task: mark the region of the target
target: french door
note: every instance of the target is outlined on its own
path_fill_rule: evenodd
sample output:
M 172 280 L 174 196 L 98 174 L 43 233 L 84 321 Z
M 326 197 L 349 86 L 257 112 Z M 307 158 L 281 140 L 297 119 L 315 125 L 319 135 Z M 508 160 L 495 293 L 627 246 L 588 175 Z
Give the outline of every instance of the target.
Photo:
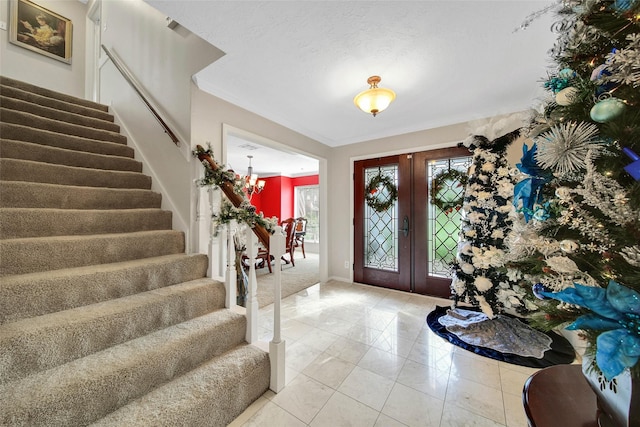
M 467 149 L 458 147 L 357 161 L 354 165 L 354 282 L 375 285 L 399 290 L 443 297 L 449 297 L 450 274 L 448 265 L 455 258 L 461 213 L 456 211 L 449 213 L 443 212 L 429 202 L 429 191 L 431 180 L 439 171 L 452 168 L 466 171 L 470 163 L 470 155 Z M 397 201 L 386 209 L 375 208 L 366 203 L 365 191 L 374 178 L 380 181 L 393 184 L 397 190 Z M 387 200 L 392 190 L 387 184 L 371 190 L 378 200 Z M 457 197 L 464 189 L 450 182 L 451 188 L 444 188 L 449 197 Z

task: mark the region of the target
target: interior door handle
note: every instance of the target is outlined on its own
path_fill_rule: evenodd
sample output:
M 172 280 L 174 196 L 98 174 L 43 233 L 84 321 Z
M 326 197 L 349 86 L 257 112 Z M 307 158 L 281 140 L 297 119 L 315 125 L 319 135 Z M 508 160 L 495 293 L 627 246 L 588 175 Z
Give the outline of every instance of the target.
M 408 216 L 405 215 L 403 221 L 403 227 L 401 230 L 403 233 L 405 237 L 407 237 L 409 233 L 409 220 Z

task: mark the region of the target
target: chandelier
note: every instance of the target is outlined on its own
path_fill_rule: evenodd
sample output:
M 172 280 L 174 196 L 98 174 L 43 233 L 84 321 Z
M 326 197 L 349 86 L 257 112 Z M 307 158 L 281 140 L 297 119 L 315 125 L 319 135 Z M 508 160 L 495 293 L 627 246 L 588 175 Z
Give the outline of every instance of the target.
M 368 78 L 367 82 L 370 86 L 370 88 L 360 93 L 353 99 L 356 106 L 366 113 L 371 113 L 374 117 L 379 113 L 386 109 L 395 98 L 396 96 L 395 92 L 389 89 L 384 88 L 380 88 L 376 85 L 382 80 L 379 76 L 372 76 Z
M 258 194 L 264 189 L 266 182 L 258 179 L 258 175 L 253 173 L 253 169 L 251 163 L 252 155 L 248 155 L 249 160 L 249 164 L 246 177 L 245 175 L 245 186 L 250 201 L 253 194 Z

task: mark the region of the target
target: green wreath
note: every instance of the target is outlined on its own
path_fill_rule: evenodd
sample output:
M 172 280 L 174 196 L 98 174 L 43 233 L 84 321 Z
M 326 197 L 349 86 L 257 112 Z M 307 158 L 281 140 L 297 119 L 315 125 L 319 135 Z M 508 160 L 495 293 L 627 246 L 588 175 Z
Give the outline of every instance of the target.
M 391 207 L 398 198 L 398 191 L 391 178 L 378 173 L 378 175 L 372 178 L 365 189 L 365 198 L 367 205 L 379 213 L 385 211 Z M 389 194 L 383 201 L 379 196 L 379 188 L 382 184 Z
M 462 206 L 464 198 L 464 191 L 456 198 L 451 200 L 447 200 L 442 197 L 441 192 L 444 186 L 445 182 L 449 181 L 458 182 L 458 186 L 466 186 L 468 181 L 468 177 L 466 173 L 455 169 L 450 169 L 446 170 L 442 170 L 433 177 L 431 185 L 430 194 L 431 204 L 437 207 L 447 214 L 454 210 L 459 210 Z

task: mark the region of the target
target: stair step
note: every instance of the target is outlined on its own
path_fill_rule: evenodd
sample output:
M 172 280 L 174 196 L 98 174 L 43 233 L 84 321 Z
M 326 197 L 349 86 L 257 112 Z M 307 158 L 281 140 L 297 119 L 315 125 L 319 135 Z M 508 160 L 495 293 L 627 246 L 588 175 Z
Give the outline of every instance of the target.
M 246 322 L 244 316 L 223 309 L 167 328 L 51 369 L 0 386 L 0 425 L 50 426 L 54 425 L 75 426 L 86 425 L 103 417 L 131 401 L 142 396 L 157 387 L 244 342 Z
M 54 109 L 60 111 L 64 111 L 109 122 L 114 122 L 114 116 L 104 111 L 91 107 L 87 107 L 82 105 L 44 96 L 18 88 L 0 84 L 0 92 L 3 96 L 24 101 Z
M 27 208 L 35 207 L 40 208 L 75 209 L 130 209 L 159 208 L 161 204 L 161 195 L 150 190 L 140 189 L 107 188 L 65 185 L 19 181 L 0 181 L 0 198 L 4 207 Z
M 51 164 L 26 160 L 8 159 L 0 158 L 0 180 L 9 181 L 23 181 L 70 185 L 79 185 L 95 187 L 151 189 L 151 177 L 137 172 L 119 171 L 112 171 Z
M 95 129 L 79 125 L 62 122 L 28 113 L 8 109 L 3 107 L 0 108 L 0 113 L 3 122 L 16 124 L 59 133 L 67 135 L 77 136 L 89 139 L 119 143 L 126 145 L 126 137 L 118 133 L 99 129 Z
M 33 128 L 29 126 L 0 122 L 0 135 L 5 139 L 20 141 L 78 151 L 98 154 L 111 155 L 131 158 L 135 157 L 133 148 L 118 142 L 100 141 L 77 136 L 67 135 L 46 130 Z
M 135 172 L 142 173 L 142 163 L 131 158 L 118 156 L 97 154 L 60 148 L 20 141 L 0 139 L 0 153 L 3 158 L 10 158 L 24 160 L 29 160 L 53 164 L 107 170 L 113 170 Z
M 202 254 L 177 254 L 115 263 L 9 276 L 0 278 L 0 324 L 16 321 L 25 318 L 33 317 L 123 297 L 205 277 L 208 266 L 208 257 Z
M 108 111 L 108 106 L 91 101 L 44 88 L 21 81 L 9 78 L 4 76 L 0 76 L 0 84 L 36 94 L 46 97 L 71 103 L 106 112 Z
M 128 233 L 85 236 L 63 236 L 0 240 L 0 253 L 2 253 L 2 262 L 0 266 L 0 277 L 17 274 L 25 274 L 43 271 L 79 267 L 99 264 L 103 264 L 175 254 L 184 252 L 184 233 L 171 230 L 159 230 Z
M 46 370 L 173 325 L 204 315 L 224 306 L 225 293 L 223 284 L 204 278 L 95 304 L 10 323 L 0 326 L 0 352 L 3 356 L 3 362 L 0 366 L 0 383 L 5 383 L 23 378 L 30 374 Z
M 37 104 L 27 101 L 5 96 L 4 91 L 0 97 L 0 103 L 4 108 L 31 114 L 40 117 L 56 120 L 64 123 L 84 126 L 116 133 L 120 133 L 120 126 L 111 121 L 107 121 L 85 116 L 80 114 L 57 109 Z
M 74 210 L 62 209 L 18 208 L 0 208 L 0 239 L 12 239 L 34 237 L 103 234 L 108 234 L 155 230 L 166 230 L 172 228 L 172 212 L 158 209 Z
M 91 427 L 146 427 L 152 425 L 156 427 L 191 426 L 223 426 L 228 425 L 269 388 L 269 368 L 270 364 L 268 354 L 250 345 L 245 345 L 232 350 L 172 381 L 158 388 L 92 424 Z

